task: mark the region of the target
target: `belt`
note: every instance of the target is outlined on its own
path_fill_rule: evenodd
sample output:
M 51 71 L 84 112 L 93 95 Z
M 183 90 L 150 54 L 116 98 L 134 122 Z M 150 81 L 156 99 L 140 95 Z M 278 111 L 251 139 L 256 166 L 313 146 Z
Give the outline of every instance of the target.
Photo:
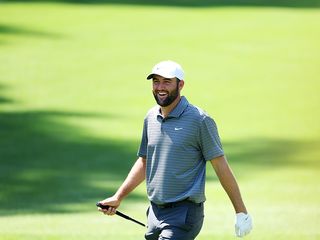
M 151 202 L 151 203 L 159 208 L 173 208 L 183 204 L 189 203 L 199 205 L 203 204 L 201 203 L 196 203 L 190 200 L 186 199 L 180 201 L 167 203 L 161 204 L 157 204 L 153 202 Z

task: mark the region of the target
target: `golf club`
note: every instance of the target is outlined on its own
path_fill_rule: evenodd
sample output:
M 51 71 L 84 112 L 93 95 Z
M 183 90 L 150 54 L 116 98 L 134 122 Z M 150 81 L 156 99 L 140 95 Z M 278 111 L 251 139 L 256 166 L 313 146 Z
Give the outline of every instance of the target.
M 117 210 L 115 214 L 126 219 L 134 222 L 144 227 L 146 227 L 146 225 L 126 215 L 118 211 Z M 106 209 L 106 210 L 111 206 L 103 205 L 99 202 L 95 204 L 97 205 L 96 206 L 101 208 L 102 209 Z

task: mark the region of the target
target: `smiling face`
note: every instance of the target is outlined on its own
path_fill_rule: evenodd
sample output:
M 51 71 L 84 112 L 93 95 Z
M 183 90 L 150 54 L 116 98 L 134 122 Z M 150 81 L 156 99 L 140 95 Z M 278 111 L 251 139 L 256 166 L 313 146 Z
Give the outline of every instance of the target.
M 153 82 L 153 93 L 154 97 L 158 104 L 162 107 L 166 107 L 172 104 L 179 96 L 180 98 L 180 90 L 182 89 L 183 85 L 183 81 L 179 80 L 176 78 L 165 78 L 161 76 L 157 75 L 154 75 L 152 80 Z

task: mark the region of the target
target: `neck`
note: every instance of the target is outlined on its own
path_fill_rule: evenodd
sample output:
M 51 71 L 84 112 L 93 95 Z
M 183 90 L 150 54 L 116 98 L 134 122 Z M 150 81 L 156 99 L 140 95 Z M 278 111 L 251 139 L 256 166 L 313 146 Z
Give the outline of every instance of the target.
M 171 104 L 165 107 L 160 106 L 162 116 L 165 118 L 168 117 L 169 113 L 177 106 L 181 99 L 181 98 L 180 94 Z

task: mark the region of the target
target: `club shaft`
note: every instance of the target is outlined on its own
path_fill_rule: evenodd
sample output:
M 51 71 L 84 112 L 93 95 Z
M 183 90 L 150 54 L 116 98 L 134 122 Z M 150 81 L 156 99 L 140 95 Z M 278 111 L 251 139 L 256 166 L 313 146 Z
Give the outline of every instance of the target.
M 116 215 L 117 215 L 126 219 L 134 222 L 142 226 L 146 227 L 146 225 L 128 216 L 118 211 L 116 211 Z

